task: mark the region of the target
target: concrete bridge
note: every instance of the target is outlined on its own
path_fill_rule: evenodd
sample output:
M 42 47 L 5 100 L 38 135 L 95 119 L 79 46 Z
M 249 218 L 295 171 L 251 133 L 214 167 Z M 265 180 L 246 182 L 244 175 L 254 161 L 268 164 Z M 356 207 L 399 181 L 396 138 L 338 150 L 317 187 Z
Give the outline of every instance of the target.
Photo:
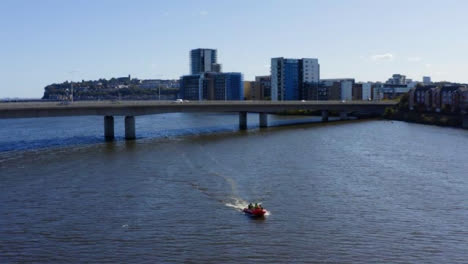
M 125 139 L 136 139 L 135 122 L 135 116 L 179 112 L 239 112 L 239 128 L 242 130 L 247 128 L 247 113 L 259 113 L 259 123 L 261 128 L 268 126 L 267 114 L 288 111 L 302 110 L 321 111 L 322 115 L 322 121 L 328 121 L 329 111 L 340 112 L 340 119 L 346 119 L 348 113 L 357 112 L 364 112 L 370 114 L 382 114 L 386 107 L 397 104 L 392 101 L 377 102 L 369 101 L 348 101 L 348 102 L 336 101 L 221 101 L 172 102 L 173 101 L 81 101 L 72 103 L 54 102 L 10 103 L 0 103 L 0 119 L 14 118 L 52 117 L 71 116 L 93 116 L 98 115 L 104 117 L 104 135 L 106 139 L 111 140 L 114 138 L 114 116 L 125 116 Z

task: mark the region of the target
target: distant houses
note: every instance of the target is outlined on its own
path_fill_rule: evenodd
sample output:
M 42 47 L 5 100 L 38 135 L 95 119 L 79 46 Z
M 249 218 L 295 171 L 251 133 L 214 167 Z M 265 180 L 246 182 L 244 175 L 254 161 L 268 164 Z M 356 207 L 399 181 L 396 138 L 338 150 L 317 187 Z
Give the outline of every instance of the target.
M 141 80 L 129 77 L 112 78 L 108 80 L 104 79 L 75 82 L 66 82 L 47 85 L 44 90 L 43 100 L 126 100 L 175 100 L 179 89 L 179 80 Z
M 417 111 L 439 112 L 448 113 L 464 113 L 468 112 L 468 87 L 465 85 L 453 84 L 437 85 L 430 85 L 427 86 L 419 85 L 409 91 L 409 109 Z

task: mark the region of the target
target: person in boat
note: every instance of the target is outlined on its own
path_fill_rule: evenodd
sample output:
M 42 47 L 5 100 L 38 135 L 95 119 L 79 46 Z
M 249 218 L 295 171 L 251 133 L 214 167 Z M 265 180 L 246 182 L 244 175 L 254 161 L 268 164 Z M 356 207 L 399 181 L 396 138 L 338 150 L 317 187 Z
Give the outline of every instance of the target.
M 255 203 L 254 209 L 258 209 L 259 207 L 258 208 L 258 203 Z
M 253 209 L 253 207 L 252 203 L 249 203 L 248 208 L 248 209 L 252 210 L 250 209 Z

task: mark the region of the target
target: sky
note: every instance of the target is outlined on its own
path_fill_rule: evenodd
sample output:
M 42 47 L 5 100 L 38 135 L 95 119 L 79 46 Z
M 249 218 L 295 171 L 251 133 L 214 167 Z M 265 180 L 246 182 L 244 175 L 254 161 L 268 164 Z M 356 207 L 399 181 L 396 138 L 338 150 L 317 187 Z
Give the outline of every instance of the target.
M 189 51 L 196 48 L 214 48 L 218 50 L 218 63 L 222 64 L 223 72 L 243 72 L 245 80 L 253 80 L 256 75 L 266 75 L 270 73 L 270 61 L 272 57 L 304 58 L 319 58 L 321 78 L 354 78 L 358 81 L 386 81 L 393 73 L 402 73 L 415 80 L 421 80 L 423 76 L 431 76 L 434 81 L 468 82 L 468 20 L 466 15 L 468 0 L 380 0 L 163 0 L 0 0 L 0 97 L 41 98 L 46 85 L 71 80 L 76 81 L 127 76 L 143 79 L 177 79 L 182 75 L 189 74 Z

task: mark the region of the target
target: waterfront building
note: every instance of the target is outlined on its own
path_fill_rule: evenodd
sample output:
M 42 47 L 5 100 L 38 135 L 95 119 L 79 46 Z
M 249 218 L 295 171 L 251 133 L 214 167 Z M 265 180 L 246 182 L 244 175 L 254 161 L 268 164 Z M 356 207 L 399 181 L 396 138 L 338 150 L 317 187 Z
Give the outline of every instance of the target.
M 304 85 L 305 96 L 305 100 L 315 100 L 317 101 L 328 100 L 328 89 L 326 86 L 322 85 L 319 83 L 306 82 Z
M 406 85 L 406 77 L 405 75 L 397 74 L 393 74 L 392 77 L 387 80 L 386 84 L 393 85 Z
M 432 83 L 431 81 L 431 77 L 429 76 L 423 76 L 423 83 L 424 85 L 428 85 Z
M 372 98 L 372 83 L 368 82 L 366 83 L 362 83 L 362 96 L 361 100 L 371 100 Z
M 345 81 L 341 82 L 341 100 L 352 100 L 353 98 L 352 94 L 353 88 L 353 84 L 355 84 L 351 81 Z
M 189 75 L 182 76 L 180 82 L 180 89 L 179 98 L 186 100 L 244 100 L 244 88 L 242 74 L 240 73 L 222 73 L 209 72 L 201 74 Z
M 378 101 L 382 100 L 384 98 L 382 89 L 383 85 L 381 82 L 377 82 L 373 84 L 372 95 L 373 100 Z
M 422 109 L 429 110 L 431 109 L 432 101 L 432 92 L 431 87 L 419 85 L 414 88 L 410 89 L 409 94 L 409 109 L 412 110 L 416 109 L 420 110 Z
M 353 98 L 353 88 L 355 81 L 353 78 L 337 78 L 333 79 L 324 79 L 320 80 L 320 86 L 325 88 L 326 88 L 328 100 L 352 100 Z
M 271 77 L 272 76 L 269 75 L 265 76 L 256 76 L 255 79 L 255 90 L 258 95 L 259 95 L 258 100 L 271 100 Z
M 208 100 L 244 100 L 243 78 L 241 73 L 231 72 L 229 73 L 207 73 L 208 76 L 213 76 L 214 80 L 214 85 L 210 88 L 215 96 L 205 98 Z
M 244 81 L 244 99 L 247 100 L 252 100 L 252 87 L 254 87 L 255 83 L 255 81 Z
M 213 49 L 204 49 L 198 48 L 200 49 L 195 49 L 190 51 L 191 70 L 191 74 L 201 74 L 207 72 L 221 72 L 221 66 L 217 62 L 217 50 Z
M 270 100 L 271 92 L 271 77 L 269 76 L 256 76 L 256 80 L 254 81 L 244 81 L 244 96 L 246 100 Z
M 462 87 L 461 87 L 455 91 L 455 96 L 454 100 L 457 107 L 459 108 L 460 112 L 464 114 L 468 113 L 468 87 L 464 86 Z
M 237 72 L 221 73 L 221 65 L 217 63 L 217 51 L 214 49 L 195 49 L 190 51 L 191 71 L 192 74 L 183 76 L 180 79 L 180 83 L 179 98 L 187 100 L 244 100 L 244 87 L 242 74 Z
M 244 81 L 244 96 L 246 100 L 263 100 L 264 98 L 263 94 L 263 90 L 259 83 L 256 82 L 258 81 Z
M 410 110 L 418 109 L 421 110 L 421 105 L 425 105 L 425 110 L 439 112 L 466 112 L 468 109 L 468 88 L 464 85 L 455 85 L 437 86 L 433 85 L 425 86 L 422 85 L 410 90 L 409 95 L 409 106 Z
M 299 59 L 292 59 L 280 57 L 271 59 L 271 100 L 275 101 L 294 100 L 298 100 L 305 99 L 304 83 L 309 82 L 318 84 L 320 80 L 320 68 L 318 63 L 318 59 L 305 58 Z
M 215 63 L 213 63 L 212 66 L 211 71 L 214 72 L 222 72 L 222 68 L 221 64 Z
M 446 87 L 442 87 L 440 91 L 440 109 L 443 110 L 448 111 L 450 108 L 453 112 L 455 107 L 454 102 L 455 102 L 454 98 L 455 92 L 461 86 L 444 86 Z
M 362 100 L 362 83 L 354 83 L 352 87 L 352 100 Z
M 395 99 L 400 96 L 409 92 L 410 88 L 406 85 L 386 84 L 382 85 L 384 86 L 379 87 L 382 95 L 382 98 L 380 99 Z
M 181 77 L 180 82 L 179 98 L 187 100 L 203 100 L 203 81 L 202 74 L 195 74 L 193 75 L 186 75 Z

